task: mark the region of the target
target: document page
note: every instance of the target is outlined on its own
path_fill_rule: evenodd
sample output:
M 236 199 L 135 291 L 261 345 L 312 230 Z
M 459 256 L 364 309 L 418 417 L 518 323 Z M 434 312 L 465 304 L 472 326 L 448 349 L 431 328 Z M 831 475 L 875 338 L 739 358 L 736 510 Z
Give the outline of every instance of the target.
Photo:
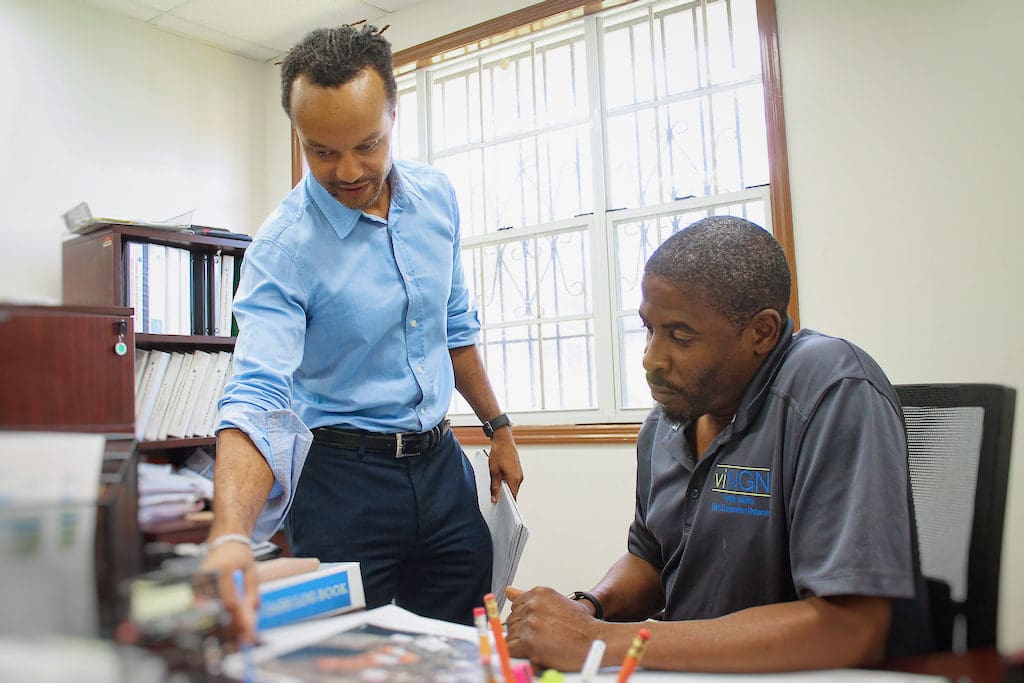
M 492 576 L 492 591 L 496 597 L 499 611 L 503 608 L 505 600 L 504 589 L 513 581 L 522 553 L 529 536 L 529 530 L 525 524 L 509 488 L 503 481 L 497 504 L 491 503 L 490 488 L 490 478 L 487 453 L 483 450 L 477 450 L 471 458 L 476 480 L 479 507 L 491 533 L 494 557 Z

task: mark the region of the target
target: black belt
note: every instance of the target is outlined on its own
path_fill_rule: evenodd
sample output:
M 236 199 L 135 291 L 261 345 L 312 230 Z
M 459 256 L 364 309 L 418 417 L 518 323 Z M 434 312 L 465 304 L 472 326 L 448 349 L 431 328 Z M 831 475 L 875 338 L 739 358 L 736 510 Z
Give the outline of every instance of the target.
M 357 430 L 349 430 L 332 427 L 321 427 L 313 430 L 315 444 L 353 450 L 364 450 L 369 453 L 387 454 L 399 458 L 419 455 L 428 451 L 437 446 L 450 429 L 450 422 L 446 419 L 426 433 L 410 432 L 386 434 Z

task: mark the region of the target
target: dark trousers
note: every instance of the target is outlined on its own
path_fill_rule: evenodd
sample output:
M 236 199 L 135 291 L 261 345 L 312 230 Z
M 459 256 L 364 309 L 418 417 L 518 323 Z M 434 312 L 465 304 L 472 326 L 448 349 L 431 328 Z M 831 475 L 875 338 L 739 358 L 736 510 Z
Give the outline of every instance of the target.
M 392 602 L 419 615 L 472 625 L 472 609 L 483 604 L 483 595 L 490 591 L 492 559 L 491 537 L 479 510 L 472 468 L 450 431 L 435 448 L 423 454 L 397 459 L 391 455 L 313 444 L 304 465 L 285 528 L 293 556 L 318 558 L 322 561 L 359 561 L 368 609 Z

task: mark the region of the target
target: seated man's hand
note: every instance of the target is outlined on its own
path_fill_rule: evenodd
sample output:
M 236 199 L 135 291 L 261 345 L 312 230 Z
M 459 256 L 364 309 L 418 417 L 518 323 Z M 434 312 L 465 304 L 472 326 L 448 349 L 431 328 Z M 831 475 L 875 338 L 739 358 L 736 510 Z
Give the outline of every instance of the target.
M 565 672 L 580 670 L 593 640 L 598 637 L 599 622 L 592 616 L 589 604 L 574 601 L 547 587 L 537 587 L 525 592 L 509 586 L 506 590 L 506 596 L 512 600 L 511 612 L 507 620 L 507 640 L 511 656 L 530 659 L 533 664 L 541 668 L 551 668 Z
M 256 613 L 259 603 L 259 593 L 255 570 L 255 564 L 251 548 L 244 543 L 230 542 L 219 546 L 209 553 L 203 561 L 202 569 L 218 572 L 218 591 L 224 608 L 231 616 L 231 623 L 228 629 L 228 637 L 239 644 L 256 642 Z M 240 600 L 234 581 L 234 573 L 239 570 L 243 572 L 245 589 L 244 599 Z

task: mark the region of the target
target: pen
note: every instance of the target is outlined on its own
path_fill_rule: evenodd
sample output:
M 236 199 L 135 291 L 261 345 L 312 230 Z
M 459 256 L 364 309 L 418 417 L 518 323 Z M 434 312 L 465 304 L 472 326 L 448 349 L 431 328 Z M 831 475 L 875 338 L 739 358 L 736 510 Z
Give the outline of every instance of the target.
M 496 599 L 493 593 L 489 593 L 484 596 L 486 611 L 495 642 L 495 646 L 497 650 L 505 683 L 513 683 L 516 679 L 512 668 L 507 644 L 505 640 L 500 621 L 497 606 Z
M 580 679 L 581 683 L 592 683 L 600 667 L 606 647 L 605 641 L 596 638 L 592 643 L 581 670 L 581 675 Z
M 650 633 L 647 629 L 641 628 L 633 640 L 618 674 L 617 683 L 626 683 L 638 664 L 643 654 L 646 643 L 650 637 Z
M 241 649 L 244 665 L 244 670 L 243 679 L 244 683 L 254 683 L 256 680 L 255 671 L 255 667 L 252 655 L 252 646 L 248 643 L 243 643 Z M 244 602 L 246 594 L 244 572 L 240 569 L 235 569 L 232 575 L 238 600 L 240 604 Z
M 495 683 L 489 637 L 487 629 L 487 621 L 486 612 L 483 607 L 474 608 L 474 622 L 478 632 L 480 657 L 484 671 L 486 683 Z

